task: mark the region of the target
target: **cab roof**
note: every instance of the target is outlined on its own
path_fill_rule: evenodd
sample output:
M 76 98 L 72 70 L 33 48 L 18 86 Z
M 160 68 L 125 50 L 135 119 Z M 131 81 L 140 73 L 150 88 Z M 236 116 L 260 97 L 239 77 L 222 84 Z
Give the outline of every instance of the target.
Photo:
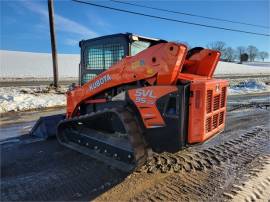
M 127 39 L 128 40 L 133 41 L 137 38 L 138 40 L 145 41 L 160 43 L 167 42 L 166 40 L 156 38 L 152 38 L 139 35 L 132 33 L 128 33 L 129 32 L 125 33 L 120 33 L 116 34 L 108 35 L 103 36 L 90 39 L 86 40 L 81 40 L 79 43 L 80 48 L 82 44 L 85 43 L 86 43 L 99 40 L 118 37 L 123 37 Z

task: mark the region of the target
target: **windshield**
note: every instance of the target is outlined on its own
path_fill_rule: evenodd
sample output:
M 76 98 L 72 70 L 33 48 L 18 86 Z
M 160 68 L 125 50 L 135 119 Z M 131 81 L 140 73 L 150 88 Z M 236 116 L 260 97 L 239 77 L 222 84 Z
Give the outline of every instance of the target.
M 150 46 L 150 42 L 142 41 L 134 41 L 133 43 L 132 41 L 131 48 L 131 56 L 133 56 L 142 51 L 146 49 Z

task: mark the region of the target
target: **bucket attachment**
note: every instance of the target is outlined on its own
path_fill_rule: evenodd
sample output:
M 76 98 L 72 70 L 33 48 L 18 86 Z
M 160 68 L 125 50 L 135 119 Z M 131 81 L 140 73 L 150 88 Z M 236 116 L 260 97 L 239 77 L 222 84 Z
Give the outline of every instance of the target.
M 41 138 L 46 139 L 50 137 L 56 136 L 58 123 L 62 120 L 66 119 L 65 118 L 65 114 L 55 114 L 57 115 L 53 115 L 44 117 L 40 117 L 31 130 L 29 134 L 32 136 Z

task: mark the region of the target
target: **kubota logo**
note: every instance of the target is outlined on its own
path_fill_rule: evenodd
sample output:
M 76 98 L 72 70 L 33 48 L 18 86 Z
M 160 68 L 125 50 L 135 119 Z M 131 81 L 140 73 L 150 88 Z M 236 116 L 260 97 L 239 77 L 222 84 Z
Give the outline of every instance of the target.
M 89 89 L 90 91 L 95 89 L 99 87 L 105 83 L 113 79 L 111 77 L 108 73 L 108 75 L 104 75 L 104 76 L 97 80 L 93 83 L 90 84 Z

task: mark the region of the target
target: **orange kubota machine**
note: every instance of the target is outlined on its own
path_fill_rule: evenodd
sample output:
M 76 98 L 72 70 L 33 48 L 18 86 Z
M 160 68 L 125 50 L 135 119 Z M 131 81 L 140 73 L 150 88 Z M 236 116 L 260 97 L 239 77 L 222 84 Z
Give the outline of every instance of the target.
M 149 38 L 128 33 L 101 37 L 80 42 L 81 51 L 80 74 L 80 85 L 72 87 L 67 93 L 67 107 L 66 116 L 57 124 L 57 137 L 60 143 L 70 148 L 91 156 L 123 170 L 131 170 L 144 164 L 153 150 L 155 152 L 176 152 L 192 144 L 203 142 L 224 130 L 226 110 L 227 88 L 228 84 L 227 80 L 217 80 L 212 77 L 220 57 L 220 52 L 199 47 L 188 50 L 187 45 Z

